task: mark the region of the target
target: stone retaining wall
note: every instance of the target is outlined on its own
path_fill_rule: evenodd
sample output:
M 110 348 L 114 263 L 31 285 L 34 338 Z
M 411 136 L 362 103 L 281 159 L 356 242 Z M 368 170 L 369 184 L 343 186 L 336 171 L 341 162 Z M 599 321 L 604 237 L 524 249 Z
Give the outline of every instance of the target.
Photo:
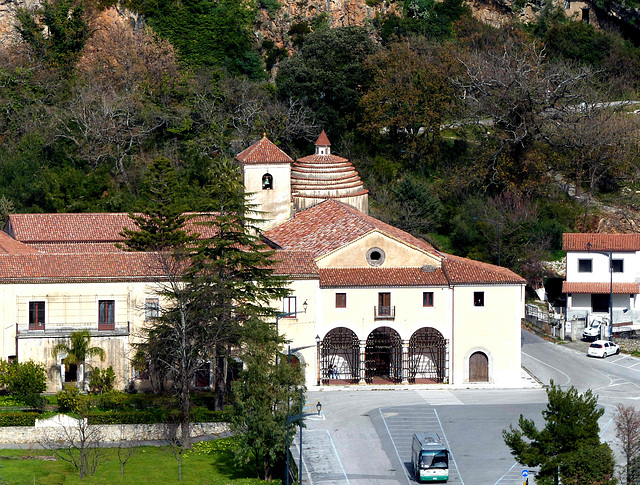
M 628 353 L 632 353 L 635 351 L 640 353 L 640 339 L 614 338 L 615 343 L 619 345 L 622 352 Z
M 95 425 L 95 428 L 99 428 L 102 442 L 135 441 L 166 440 L 168 431 L 166 424 L 158 424 L 134 424 L 112 425 Z M 0 444 L 22 444 L 41 443 L 48 438 L 49 440 L 62 431 L 60 426 L 37 426 L 33 427 L 0 427 Z M 191 428 L 191 436 L 195 438 L 210 435 L 219 435 L 229 431 L 229 423 L 192 423 Z M 67 430 L 72 431 L 74 427 L 67 424 Z M 180 436 L 180 426 L 175 433 Z

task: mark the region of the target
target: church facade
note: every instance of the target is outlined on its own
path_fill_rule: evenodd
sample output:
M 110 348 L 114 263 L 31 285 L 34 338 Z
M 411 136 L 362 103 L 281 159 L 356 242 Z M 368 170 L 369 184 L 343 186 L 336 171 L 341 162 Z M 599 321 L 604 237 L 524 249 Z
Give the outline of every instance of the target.
M 308 384 L 448 383 L 458 385 L 478 383 L 517 387 L 520 381 L 520 322 L 524 314 L 525 280 L 508 269 L 442 253 L 426 242 L 368 215 L 368 193 L 350 161 L 331 153 L 329 140 L 323 131 L 316 143 L 314 154 L 294 161 L 265 137 L 235 157 L 243 168 L 246 186 L 263 217 L 264 239 L 277 253 L 279 271 L 291 279 L 291 295 L 279 304 L 278 329 L 290 343 L 291 352 L 305 365 Z M 283 201 L 288 210 L 272 209 L 274 200 Z
M 315 153 L 295 161 L 265 137 L 236 156 L 250 200 L 261 213 L 264 241 L 275 250 L 276 273 L 288 276 L 291 292 L 285 299 L 272 303 L 279 313 L 274 323 L 288 342 L 284 350 L 304 366 L 307 385 L 361 385 L 426 383 L 519 387 L 521 374 L 520 347 L 520 322 L 524 314 L 525 280 L 510 270 L 440 252 L 430 244 L 368 215 L 368 193 L 350 161 L 331 153 L 330 143 L 323 131 L 316 143 Z M 90 331 L 92 345 L 105 349 L 106 361 L 90 360 L 88 364 L 102 368 L 114 366 L 118 387 L 143 386 L 146 376 L 134 370 L 132 345 L 145 322 L 157 315 L 163 303 L 157 295 L 157 284 L 162 278 L 144 253 L 126 252 L 117 247 L 123 227 L 133 227 L 127 214 L 14 214 L 0 236 L 0 293 L 2 326 L 0 355 L 3 359 L 34 360 L 44 363 L 49 373 L 48 391 L 55 391 L 68 382 L 81 381 L 83 369 L 72 369 L 50 354 L 53 347 L 78 329 Z M 204 388 L 211 384 L 211 376 L 204 372 L 195 384 Z

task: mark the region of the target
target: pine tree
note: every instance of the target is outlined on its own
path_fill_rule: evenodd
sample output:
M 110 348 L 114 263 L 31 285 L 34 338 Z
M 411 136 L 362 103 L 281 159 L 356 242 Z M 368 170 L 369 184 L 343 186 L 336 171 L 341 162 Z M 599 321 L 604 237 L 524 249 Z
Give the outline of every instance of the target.
M 565 392 L 552 381 L 547 392 L 549 402 L 543 414 L 546 426 L 541 430 L 537 429 L 533 420 L 525 419 L 521 414 L 518 425 L 519 430 L 510 425 L 509 429 L 503 431 L 504 440 L 519 463 L 533 467 L 539 466 L 540 470 L 536 475 L 536 482 L 541 485 L 558 485 L 561 479 L 563 484 L 600 485 L 616 483 L 613 474 L 615 462 L 609 445 L 600 443 L 598 419 L 605 413 L 603 409 L 597 407 L 597 398 L 590 389 L 581 395 L 573 386 Z

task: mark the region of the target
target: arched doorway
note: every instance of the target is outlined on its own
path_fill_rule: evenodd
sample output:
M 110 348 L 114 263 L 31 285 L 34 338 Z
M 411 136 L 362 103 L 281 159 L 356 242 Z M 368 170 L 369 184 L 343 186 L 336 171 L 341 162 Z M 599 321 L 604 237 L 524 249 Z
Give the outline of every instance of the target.
M 469 382 L 489 382 L 489 372 L 488 357 L 484 352 L 478 351 L 472 354 L 469 359 Z
M 343 327 L 338 327 L 329 331 L 321 343 L 320 375 L 323 384 L 327 385 L 334 381 L 355 383 L 359 381 L 360 363 L 360 351 L 359 340 L 356 334 L 350 329 Z
M 379 327 L 371 332 L 367 339 L 365 351 L 365 376 L 366 382 L 371 383 L 375 379 L 379 379 L 383 381 L 400 382 L 402 379 L 402 347 L 400 335 L 395 330 L 390 327 Z
M 416 331 L 412 336 L 409 342 L 408 357 L 408 379 L 410 383 L 444 383 L 447 376 L 447 357 L 446 352 L 447 346 L 447 342 L 439 331 L 433 328 L 427 327 L 423 327 Z

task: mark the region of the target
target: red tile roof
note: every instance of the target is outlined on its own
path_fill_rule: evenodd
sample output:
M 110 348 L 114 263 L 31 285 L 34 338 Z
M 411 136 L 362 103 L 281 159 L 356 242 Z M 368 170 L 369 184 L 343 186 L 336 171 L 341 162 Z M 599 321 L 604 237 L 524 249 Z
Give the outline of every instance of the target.
M 352 268 L 320 269 L 320 287 L 324 288 L 333 287 L 396 287 L 419 286 L 448 286 L 448 282 L 441 269 L 429 270 L 415 267 L 411 268 Z
M 276 251 L 273 257 L 275 263 L 273 268 L 276 275 L 287 275 L 294 279 L 308 278 L 315 279 L 319 277 L 318 272 L 318 268 L 314 260 L 312 253 L 307 251 Z
M 37 282 L 82 282 L 105 281 L 157 281 L 163 274 L 160 263 L 155 253 L 127 252 L 92 254 L 16 254 L 0 255 L 0 283 Z
M 377 230 L 431 254 L 438 258 L 437 252 L 430 244 L 403 231 L 362 213 L 347 205 L 330 199 L 303 211 L 296 213 L 294 218 L 264 233 L 264 237 L 275 247 L 290 250 L 310 251 L 317 257 L 339 248 L 365 235 Z
M 324 130 L 322 130 L 321 135 L 320 133 L 319 137 L 315 143 L 316 146 L 330 146 L 331 144 L 329 141 L 327 136 Z
M 562 288 L 563 293 L 596 294 L 609 294 L 611 289 L 611 283 L 570 282 L 564 281 Z M 640 293 L 640 283 L 613 283 L 613 294 L 636 294 Z
M 442 263 L 442 267 L 448 279 L 451 284 L 474 284 L 479 283 L 483 284 L 487 283 L 496 284 L 525 284 L 526 280 L 514 272 L 506 268 L 482 262 L 447 254 L 442 254 L 445 258 Z
M 234 158 L 243 164 L 275 164 L 290 163 L 293 161 L 288 155 L 269 140 L 265 136 L 261 139 L 240 153 Z
M 0 231 L 0 254 L 23 254 L 36 253 L 39 251 L 37 249 L 17 241 L 4 232 Z
M 594 233 L 565 233 L 563 236 L 563 250 L 568 251 L 588 251 L 587 244 L 591 243 L 591 250 L 596 251 L 640 251 L 640 234 L 616 234 Z
M 130 229 L 136 228 L 133 222 L 126 213 L 71 213 L 65 214 L 60 213 L 56 214 L 10 214 L 7 226 L 7 232 L 17 240 L 25 243 L 58 242 L 76 243 L 95 242 L 114 242 L 123 240 L 119 233 L 126 227 Z

